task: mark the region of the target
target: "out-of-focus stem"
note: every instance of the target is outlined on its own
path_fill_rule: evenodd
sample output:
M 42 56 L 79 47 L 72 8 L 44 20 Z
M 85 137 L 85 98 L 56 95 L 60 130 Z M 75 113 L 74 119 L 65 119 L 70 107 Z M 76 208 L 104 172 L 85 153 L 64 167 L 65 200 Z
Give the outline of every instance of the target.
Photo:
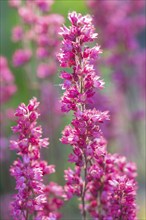
M 29 219 L 28 216 L 29 218 L 28 212 L 27 210 L 26 215 L 26 220 L 30 220 Z
M 100 189 L 98 193 L 98 208 L 99 220 L 102 220 L 101 213 L 102 211 L 101 198 L 102 189 Z
M 38 85 L 37 78 L 34 73 L 36 73 L 36 67 L 37 65 L 33 65 L 35 66 L 35 68 L 32 68 L 32 63 L 30 66 L 30 63 L 28 63 L 24 65 L 24 69 L 26 73 L 28 78 L 28 83 L 30 91 L 31 90 L 38 89 L 39 86 Z M 31 49 L 32 53 L 32 58 L 35 62 L 34 56 L 35 56 L 34 48 L 33 50 L 32 43 L 26 38 L 24 38 L 21 43 L 23 49 Z M 26 27 L 23 21 L 21 20 L 23 19 L 20 19 L 20 23 L 23 28 L 24 31 L 27 32 L 26 29 Z
M 82 194 L 82 211 L 83 209 L 82 215 L 82 219 L 84 220 L 88 219 L 85 217 L 87 217 L 86 214 L 85 203 L 85 199 L 86 187 L 87 183 L 86 179 L 87 175 L 87 160 L 85 155 L 84 154 L 85 158 L 84 173 L 84 182 Z

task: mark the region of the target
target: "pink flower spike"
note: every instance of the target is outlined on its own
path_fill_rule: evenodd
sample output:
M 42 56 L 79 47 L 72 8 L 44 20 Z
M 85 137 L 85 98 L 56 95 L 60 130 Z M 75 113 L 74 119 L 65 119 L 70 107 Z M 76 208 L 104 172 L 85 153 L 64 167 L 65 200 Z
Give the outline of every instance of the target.
M 31 216 L 35 219 L 48 219 L 48 216 L 55 215 L 57 220 L 61 214 L 57 211 L 63 204 L 60 193 L 61 189 L 63 191 L 62 187 L 54 183 L 53 182 L 51 186 L 54 184 L 54 189 L 50 189 L 54 192 L 46 191 L 46 188 L 49 189 L 49 186 L 45 186 L 43 182 L 43 178 L 46 174 L 50 174 L 55 172 L 55 165 L 48 165 L 46 161 L 42 161 L 40 157 L 40 151 L 42 147 L 47 147 L 48 143 L 48 138 L 42 138 L 42 130 L 41 126 L 37 126 L 37 120 L 39 116 L 38 109 L 39 103 L 36 98 L 30 100 L 28 106 L 23 103 L 16 109 L 15 115 L 17 118 L 17 125 L 11 129 L 19 134 L 18 139 L 10 142 L 10 147 L 12 150 L 16 150 L 18 157 L 10 168 L 11 175 L 15 178 L 16 182 L 16 187 L 17 193 L 14 198 L 11 204 L 11 212 L 14 219 L 25 219 Z
M 95 93 L 95 91 L 103 88 L 104 83 L 96 73 L 94 69 L 93 62 L 101 52 L 99 45 L 89 49 L 89 43 L 93 41 L 98 35 L 94 32 L 95 29 L 93 25 L 91 16 L 83 16 L 74 12 L 68 14 L 68 17 L 72 25 L 68 28 L 64 26 L 61 30 L 61 34 L 63 37 L 62 47 L 58 55 L 58 59 L 61 67 L 72 68 L 69 72 L 64 71 L 61 73 L 61 77 L 64 81 L 62 88 L 66 90 L 61 99 L 62 106 L 61 111 L 66 112 L 73 111 L 73 118 L 70 125 L 66 126 L 62 133 L 61 143 L 72 145 L 72 150 L 68 161 L 75 164 L 73 169 L 69 168 L 64 172 L 64 176 L 66 183 L 64 187 L 65 192 L 63 196 L 65 200 L 68 200 L 75 196 L 79 197 L 81 203 L 79 206 L 83 220 L 87 219 L 87 215 L 94 219 L 112 220 L 113 219 L 122 219 L 137 220 L 136 215 L 137 210 L 135 202 L 135 198 L 137 186 L 135 178 L 136 172 L 135 165 L 130 172 L 129 167 L 130 164 L 123 158 L 117 155 L 108 154 L 107 149 L 107 142 L 104 138 L 101 128 L 101 124 L 110 119 L 108 111 L 99 111 L 94 108 L 92 109 L 87 109 L 87 104 L 89 104 Z

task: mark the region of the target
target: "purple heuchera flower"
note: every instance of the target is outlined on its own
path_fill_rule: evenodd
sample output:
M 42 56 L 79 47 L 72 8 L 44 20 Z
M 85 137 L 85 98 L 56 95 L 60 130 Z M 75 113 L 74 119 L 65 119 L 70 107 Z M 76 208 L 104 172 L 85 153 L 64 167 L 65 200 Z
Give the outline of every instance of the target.
M 64 80 L 63 89 L 66 90 L 61 100 L 63 112 L 74 111 L 74 117 L 70 125 L 66 126 L 61 139 L 62 143 L 72 145 L 73 151 L 69 156 L 69 161 L 75 164 L 74 169 L 65 170 L 65 176 L 66 184 L 64 188 L 65 192 L 64 197 L 66 200 L 71 198 L 76 195 L 80 198 L 81 202 L 80 208 L 84 220 L 87 220 L 87 212 L 95 219 L 113 220 L 118 219 L 128 220 L 136 219 L 136 206 L 135 202 L 136 188 L 137 188 L 135 179 L 136 175 L 136 168 L 134 163 L 127 163 L 126 158 L 116 155 L 108 154 L 106 147 L 107 143 L 103 136 L 100 126 L 104 121 L 109 120 L 108 111 L 101 112 L 94 109 L 87 109 L 87 105 L 94 94 L 96 88 L 101 89 L 103 86 L 103 82 L 95 72 L 93 67 L 92 60 L 96 59 L 101 51 L 98 46 L 91 48 L 85 44 L 91 42 L 98 36 L 94 32 L 94 27 L 92 24 L 92 18 L 89 16 L 83 16 L 75 12 L 69 13 L 69 19 L 72 25 L 68 28 L 64 26 L 61 33 L 64 39 L 60 53 L 58 57 L 61 67 L 71 67 L 73 72 L 62 71 L 61 76 Z
M 58 212 L 59 207 L 62 205 L 62 201 L 56 197 L 60 196 L 59 192 L 63 189 L 54 183 L 49 183 L 51 185 L 45 186 L 43 182 L 43 175 L 54 173 L 55 169 L 54 165 L 48 165 L 46 161 L 42 161 L 40 158 L 40 149 L 43 147 L 47 147 L 48 143 L 48 138 L 42 138 L 42 131 L 41 126 L 37 126 L 37 121 L 39 114 L 37 109 L 39 104 L 36 98 L 32 98 L 27 106 L 22 103 L 16 111 L 15 116 L 18 118 L 16 126 L 12 127 L 13 132 L 19 134 L 18 140 L 10 142 L 10 147 L 12 150 L 16 150 L 19 157 L 13 164 L 10 169 L 11 174 L 16 180 L 16 189 L 18 192 L 14 197 L 12 204 L 12 214 L 15 219 L 28 219 L 31 215 L 35 219 L 47 219 L 50 214 L 56 215 L 56 220 L 60 215 Z M 54 192 L 53 202 L 50 202 L 50 209 L 46 211 L 46 206 L 48 206 L 48 196 L 50 196 L 49 190 L 51 186 L 54 189 L 53 194 Z

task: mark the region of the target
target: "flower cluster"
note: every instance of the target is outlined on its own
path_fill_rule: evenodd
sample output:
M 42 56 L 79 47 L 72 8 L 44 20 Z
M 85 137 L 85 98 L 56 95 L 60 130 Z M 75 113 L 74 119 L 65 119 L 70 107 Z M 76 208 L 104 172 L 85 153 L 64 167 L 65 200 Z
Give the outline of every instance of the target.
M 48 136 L 48 130 L 51 138 L 53 139 L 55 133 L 54 130 L 56 125 L 58 126 L 60 119 L 60 113 L 57 117 L 54 116 L 60 107 L 58 95 L 57 87 L 54 87 L 54 81 L 58 66 L 58 61 L 56 57 L 56 53 L 59 49 L 60 41 L 60 37 L 58 33 L 60 29 L 60 27 L 64 21 L 63 15 L 51 13 L 51 7 L 55 0 L 32 0 L 34 1 L 26 0 L 10 0 L 9 2 L 11 7 L 13 7 L 17 11 L 19 23 L 13 28 L 12 33 L 12 41 L 21 45 L 21 48 L 16 50 L 13 55 L 12 61 L 14 66 L 19 68 L 23 67 L 25 73 L 29 80 L 28 86 L 30 90 L 34 90 L 39 92 L 41 105 L 41 119 L 43 123 L 43 128 Z M 51 97 L 51 106 L 48 98 L 48 97 Z
M 18 67 L 28 62 L 30 59 L 32 55 L 31 52 L 32 51 L 28 49 L 26 50 L 20 49 L 16 51 L 15 52 L 13 56 L 13 63 L 15 67 Z
M 86 155 L 86 159 L 89 160 L 94 156 L 98 155 L 99 154 L 103 144 L 105 142 L 102 137 L 102 133 L 100 129 L 100 125 L 104 120 L 108 120 L 109 118 L 108 113 L 106 112 L 100 112 L 94 109 L 95 110 L 86 110 L 78 112 L 75 113 L 75 119 L 73 119 L 71 123 L 73 127 L 69 125 L 65 128 L 63 132 L 63 136 L 61 140 L 63 144 L 70 144 L 73 148 L 73 154 L 70 154 L 69 159 L 70 162 L 74 162 L 77 166 L 85 166 L 84 153 Z M 102 154 L 104 152 L 104 148 L 103 150 Z
M 145 18 L 143 12 L 142 14 L 142 9 L 144 9 L 145 4 L 145 0 L 135 1 L 129 0 L 127 1 L 117 0 L 110 2 L 106 0 L 102 1 L 86 0 L 89 7 L 90 7 L 94 14 L 94 22 L 99 30 L 99 31 L 102 35 L 104 32 L 104 36 L 100 39 L 101 43 L 104 47 L 108 47 L 112 48 L 114 45 L 115 49 L 120 46 L 118 43 L 123 44 L 128 50 L 129 48 L 133 49 L 138 46 L 138 42 L 136 38 L 136 35 L 144 28 L 145 24 Z M 125 31 L 124 33 L 122 32 Z
M 13 65 L 16 67 L 26 64 L 32 59 L 32 61 L 34 57 L 32 56 L 33 54 L 38 61 L 37 68 L 37 76 L 40 78 L 45 78 L 55 74 L 57 69 L 57 61 L 55 55 L 56 51 L 58 50 L 59 42 L 58 32 L 64 20 L 62 16 L 58 14 L 46 14 L 46 12 L 49 12 L 54 1 L 50 0 L 43 1 L 43 0 L 30 1 L 28 0 L 15 2 L 10 0 L 10 6 L 16 8 L 19 16 L 21 20 L 20 24 L 13 28 L 12 35 L 12 40 L 15 42 L 22 42 L 23 48 L 16 51 L 13 56 Z
M 127 220 L 128 219 L 132 220 L 133 219 L 137 219 L 136 216 L 137 210 L 135 202 L 136 196 L 137 182 L 136 184 L 135 178 L 137 174 L 136 171 L 136 167 L 134 163 L 127 162 L 126 158 L 115 154 L 113 155 L 106 152 L 105 156 L 101 159 L 100 155 L 96 160 L 96 164 L 91 165 L 89 169 L 87 177 L 88 181 L 86 198 L 87 202 L 87 209 L 91 216 L 98 219 L 123 219 Z
M 1 56 L 0 57 L 0 84 L 1 92 L 0 99 L 0 103 L 2 103 L 7 102 L 10 98 L 16 91 L 16 86 L 14 82 L 14 78 L 8 66 L 7 59 L 5 57 Z
M 60 27 L 64 21 L 63 17 L 61 15 L 57 14 L 49 14 L 51 15 L 40 17 L 39 17 L 34 28 L 34 30 L 37 36 L 36 43 L 37 41 L 37 49 L 36 53 L 37 57 L 40 61 L 42 61 L 38 67 L 37 73 L 38 77 L 43 78 L 45 78 L 56 73 L 57 69 L 57 64 L 56 55 L 55 55 L 58 49 L 59 43 L 60 43 L 58 35 L 58 31 L 60 30 Z M 49 64 L 48 61 L 48 57 L 49 59 Z
M 62 98 L 62 111 L 65 112 L 72 110 L 76 111 L 78 108 L 78 104 L 83 105 L 90 101 L 94 93 L 94 88 L 102 88 L 104 83 L 99 76 L 97 76 L 91 63 L 91 61 L 98 57 L 98 56 L 101 51 L 98 45 L 91 49 L 88 47 L 87 43 L 91 43 L 98 36 L 94 32 L 94 27 L 92 24 L 92 20 L 90 16 L 86 16 L 82 17 L 80 14 L 78 15 L 74 13 L 69 14 L 69 19 L 73 25 L 68 29 L 65 25 L 61 30 L 60 34 L 64 37 L 62 48 L 59 54 L 58 53 L 58 58 L 60 62 L 61 67 L 72 67 L 72 74 L 65 71 L 61 72 L 61 76 L 64 80 L 63 88 L 67 89 Z
M 102 132 L 100 128 L 100 124 L 109 119 L 108 111 L 98 111 L 95 109 L 87 109 L 87 105 L 93 96 L 97 87 L 99 89 L 103 87 L 103 82 L 96 73 L 93 66 L 93 60 L 97 58 L 100 51 L 99 46 L 91 48 L 89 46 L 92 41 L 98 36 L 94 32 L 94 27 L 92 24 L 92 18 L 89 16 L 83 16 L 72 11 L 68 16 L 71 23 L 71 28 L 63 27 L 61 34 L 64 38 L 62 48 L 58 56 L 61 67 L 72 67 L 72 72 L 62 71 L 61 76 L 64 80 L 63 88 L 66 89 L 61 101 L 62 107 L 62 111 L 66 112 L 73 110 L 75 114 L 70 126 L 65 127 L 61 140 L 63 144 L 70 144 L 74 150 L 69 156 L 69 161 L 76 164 L 74 170 L 69 168 L 65 172 L 65 179 L 66 181 L 64 199 L 69 199 L 76 195 L 80 198 L 81 202 L 80 208 L 84 220 L 87 219 L 87 212 L 94 218 L 107 220 L 108 219 L 136 219 L 136 206 L 135 201 L 136 183 L 135 179 L 136 175 L 136 170 L 135 165 L 131 163 L 127 163 L 126 159 L 117 155 L 108 154 L 106 148 L 106 141 L 103 136 Z
M 93 97 L 93 102 L 88 104 L 87 107 L 89 109 L 95 109 L 95 108 L 101 111 L 106 111 L 108 108 L 108 110 L 110 113 L 110 120 L 106 120 L 105 122 L 100 125 L 102 126 L 100 126 L 105 138 L 108 140 L 108 143 L 112 140 L 118 135 L 119 131 L 119 129 L 117 127 L 117 119 L 116 117 L 118 113 L 116 112 L 119 110 L 115 102 L 113 104 L 113 97 L 108 97 L 106 93 L 102 93 L 102 91 L 96 91 Z
M 13 132 L 19 134 L 19 139 L 11 142 L 10 146 L 12 150 L 16 150 L 19 157 L 13 164 L 10 169 L 11 175 L 15 177 L 16 181 L 16 189 L 18 192 L 14 197 L 12 204 L 12 212 L 14 219 L 29 219 L 31 215 L 35 220 L 46 219 L 51 219 L 52 215 L 57 216 L 53 218 L 56 219 L 59 217 L 58 210 L 62 204 L 61 200 L 53 197 L 53 202 L 50 201 L 50 208 L 46 213 L 45 208 L 48 204 L 49 195 L 53 193 L 48 189 L 52 188 L 54 195 L 60 196 L 59 192 L 62 190 L 60 186 L 58 186 L 54 183 L 48 186 L 48 188 L 44 185 L 43 180 L 43 175 L 54 173 L 55 169 L 54 165 L 48 165 L 46 161 L 42 161 L 40 158 L 40 149 L 43 147 L 47 147 L 48 143 L 48 138 L 42 138 L 42 130 L 40 126 L 37 126 L 37 121 L 39 114 L 37 109 L 39 104 L 35 97 L 29 102 L 28 106 L 22 103 L 16 111 L 15 116 L 19 119 L 17 120 L 18 124 L 12 127 Z
M 48 220 L 60 219 L 61 215 L 58 210 L 60 209 L 58 208 L 61 208 L 63 204 L 63 200 L 61 199 L 63 194 L 63 188 L 57 184 L 53 182 L 50 182 L 49 185 L 46 186 L 44 190 L 45 194 L 47 198 L 47 202 L 44 205 L 43 209 L 43 213 L 45 213 L 45 216 L 49 216 L 51 218 Z M 39 219 L 41 220 L 41 218 Z
M 6 136 L 6 128 L 8 124 L 8 120 L 4 120 L 7 118 L 8 118 L 8 114 L 6 114 L 12 110 L 10 109 L 5 110 L 5 105 L 11 98 L 15 93 L 17 89 L 17 86 L 16 88 L 14 77 L 10 69 L 9 69 L 7 60 L 4 56 L 0 56 L 0 103 L 1 107 L 0 118 L 1 129 L 0 130 L 0 162 L 8 161 L 10 154 L 9 155 L 8 145 L 9 141 L 7 137 Z
M 47 12 L 49 11 L 52 4 L 53 4 L 53 0 L 46 1 L 42 0 L 35 0 L 35 6 L 39 7 L 37 8 L 40 9 L 41 12 Z M 9 5 L 12 7 L 16 8 L 20 7 L 23 2 L 23 0 L 9 0 Z M 29 3 L 29 0 L 24 0 L 27 4 L 34 3 L 32 2 Z
M 106 66 L 108 69 L 108 73 L 110 73 L 110 82 L 112 83 L 113 91 L 112 93 L 110 89 L 110 94 L 112 102 L 111 105 L 114 110 L 114 116 L 116 120 L 116 124 L 114 119 L 110 121 L 111 126 L 109 126 L 108 132 L 114 134 L 115 134 L 114 139 L 112 139 L 112 143 L 116 143 L 122 150 L 123 148 L 123 140 L 125 144 L 124 149 L 127 152 L 126 146 L 130 149 L 129 152 L 135 147 L 134 151 L 137 151 L 139 144 L 138 139 L 135 138 L 135 125 L 137 130 L 139 129 L 139 119 L 143 118 L 143 111 L 142 106 L 144 94 L 146 93 L 145 88 L 145 70 L 144 66 L 146 62 L 145 47 L 143 50 L 140 44 L 139 37 L 145 28 L 145 15 L 144 11 L 145 5 L 145 0 L 135 1 L 129 0 L 125 1 L 119 0 L 112 1 L 104 0 L 102 1 L 86 0 L 87 4 L 91 10 L 94 17 L 94 22 L 96 27 L 99 32 L 99 40 L 101 45 L 104 50 L 108 50 L 108 53 L 105 53 L 105 57 L 100 66 Z M 123 125 L 123 119 L 124 121 L 126 117 L 127 124 L 129 124 L 132 126 L 125 126 L 125 122 Z M 121 116 L 121 105 L 123 114 Z M 98 95 L 93 98 L 98 99 Z M 95 103 L 94 107 L 98 107 Z M 131 137 L 129 143 L 129 135 Z M 130 87 L 128 86 L 130 81 Z M 134 105 L 130 103 L 136 103 Z M 118 125 L 121 129 L 119 130 Z M 139 136 L 138 132 L 136 135 Z M 117 107 L 120 106 L 120 109 Z

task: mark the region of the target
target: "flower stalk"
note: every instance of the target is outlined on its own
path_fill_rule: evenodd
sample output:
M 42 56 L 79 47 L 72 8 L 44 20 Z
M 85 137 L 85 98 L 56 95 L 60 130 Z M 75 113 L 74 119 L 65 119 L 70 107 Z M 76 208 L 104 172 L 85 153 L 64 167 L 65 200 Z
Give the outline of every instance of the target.
M 27 106 L 23 103 L 16 109 L 15 115 L 17 118 L 17 125 L 12 127 L 13 132 L 19 134 L 17 140 L 12 140 L 10 144 L 11 149 L 16 151 L 18 158 L 14 162 L 10 169 L 10 173 L 16 180 L 16 186 L 17 194 L 15 194 L 13 200 L 11 204 L 12 208 L 11 209 L 12 215 L 14 219 L 28 220 L 31 219 L 35 220 L 46 219 L 51 219 L 51 216 L 54 216 L 54 219 L 59 219 L 60 215 L 58 209 L 63 205 L 62 199 L 60 198 L 63 191 L 62 187 L 53 182 L 49 183 L 49 185 L 45 185 L 43 182 L 43 178 L 46 174 L 50 174 L 55 172 L 55 165 L 48 165 L 46 161 L 41 160 L 40 153 L 41 148 L 46 147 L 49 143 L 47 138 L 42 138 L 42 131 L 41 126 L 37 126 L 37 120 L 39 116 L 38 109 L 39 104 L 36 98 L 32 98 Z
M 90 44 L 97 38 L 97 34 L 93 32 L 95 29 L 92 23 L 92 18 L 89 16 L 83 16 L 74 12 L 68 14 L 71 25 L 69 28 L 63 27 L 60 34 L 63 36 L 63 40 L 62 47 L 58 56 L 61 68 L 71 68 L 71 73 L 64 70 L 61 74 L 61 76 L 64 80 L 62 87 L 65 91 L 61 100 L 61 107 L 63 112 L 73 111 L 73 118 L 70 125 L 66 126 L 62 134 L 61 140 L 63 144 L 70 144 L 74 150 L 69 156 L 69 162 L 74 163 L 75 165 L 74 169 L 65 170 L 65 176 L 66 184 L 64 188 L 65 192 L 64 196 L 66 200 L 70 199 L 74 196 L 79 197 L 81 202 L 80 206 L 82 218 L 83 220 L 87 220 L 89 215 L 95 219 L 118 219 L 122 214 L 122 219 L 126 219 L 125 215 L 130 217 L 131 220 L 136 219 L 136 212 L 135 197 L 136 183 L 135 179 L 136 173 L 136 169 L 135 164 L 127 163 L 126 158 L 120 157 L 122 156 L 109 154 L 106 149 L 106 141 L 103 136 L 102 132 L 100 128 L 100 124 L 109 119 L 108 111 L 102 112 L 98 111 L 95 109 L 88 109 L 87 105 L 93 101 L 93 96 L 96 89 L 102 89 L 104 84 L 104 83 L 96 73 L 94 69 L 93 62 L 101 52 L 100 48 L 97 44 L 94 48 L 90 48 Z M 126 183 L 133 193 L 128 195 L 128 190 L 124 197 L 122 202 L 120 198 L 123 194 L 123 190 L 126 190 Z M 124 212 L 122 206 L 123 201 L 127 201 L 126 196 L 131 200 L 131 206 L 127 210 L 127 203 L 124 204 Z M 122 188 L 124 181 L 125 183 L 125 189 Z M 133 170 L 129 170 L 130 166 Z

